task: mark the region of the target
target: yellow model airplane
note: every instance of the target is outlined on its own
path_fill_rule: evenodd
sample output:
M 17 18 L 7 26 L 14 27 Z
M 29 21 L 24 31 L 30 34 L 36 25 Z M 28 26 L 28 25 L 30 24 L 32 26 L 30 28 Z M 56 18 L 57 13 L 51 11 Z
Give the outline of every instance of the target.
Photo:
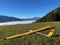
M 45 26 L 45 27 L 34 30 L 30 30 L 29 32 L 21 33 L 23 34 L 18 34 L 11 36 L 6 37 L 4 38 L 5 40 L 14 38 L 27 35 L 31 34 L 42 31 L 48 28 L 51 28 L 51 25 L 47 26 Z M 55 30 L 51 30 L 47 36 L 49 37 L 53 35 L 54 31 Z

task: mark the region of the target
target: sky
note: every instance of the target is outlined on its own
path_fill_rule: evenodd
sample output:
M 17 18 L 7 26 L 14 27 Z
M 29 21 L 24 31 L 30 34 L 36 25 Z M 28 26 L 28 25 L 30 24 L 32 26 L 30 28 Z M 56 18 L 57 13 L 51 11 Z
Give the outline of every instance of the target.
M 19 18 L 26 18 L 39 17 L 43 17 L 44 16 L 49 12 L 57 8 L 58 7 L 60 7 L 60 0 L 0 0 L 0 15 L 11 16 Z

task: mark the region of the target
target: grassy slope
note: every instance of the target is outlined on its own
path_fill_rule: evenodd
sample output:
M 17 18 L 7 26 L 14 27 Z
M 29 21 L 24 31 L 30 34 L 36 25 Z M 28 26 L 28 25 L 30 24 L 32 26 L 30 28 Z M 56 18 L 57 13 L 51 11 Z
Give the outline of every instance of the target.
M 0 45 L 55 45 L 53 44 L 59 45 L 60 43 L 60 37 L 51 38 L 47 38 L 47 37 L 35 34 L 24 36 L 12 39 L 8 40 L 2 40 L 4 37 L 17 34 L 21 33 L 26 32 L 32 29 L 35 29 L 43 27 L 47 25 L 54 24 L 52 25 L 56 28 L 54 28 L 56 32 L 55 33 L 54 35 L 59 34 L 60 34 L 60 22 L 43 22 L 39 23 L 35 23 L 31 24 L 26 24 L 22 25 L 24 24 L 19 25 L 9 26 L 1 26 L 0 29 Z M 44 31 L 41 32 L 47 34 L 50 30 L 51 29 Z

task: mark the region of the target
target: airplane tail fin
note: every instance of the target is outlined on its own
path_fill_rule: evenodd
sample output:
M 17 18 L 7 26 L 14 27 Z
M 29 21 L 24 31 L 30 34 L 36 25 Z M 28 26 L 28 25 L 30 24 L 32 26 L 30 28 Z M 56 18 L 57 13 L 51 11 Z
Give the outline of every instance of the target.
M 49 37 L 53 36 L 53 35 L 55 31 L 56 30 L 50 30 L 50 32 L 48 34 Z

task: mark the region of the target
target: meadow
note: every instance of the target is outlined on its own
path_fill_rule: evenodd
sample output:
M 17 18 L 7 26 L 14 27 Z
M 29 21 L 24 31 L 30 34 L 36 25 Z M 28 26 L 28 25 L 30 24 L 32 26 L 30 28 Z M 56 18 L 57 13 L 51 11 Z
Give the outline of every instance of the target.
M 33 30 L 44 27 L 48 25 L 51 25 L 51 23 L 54 28 L 53 29 L 55 30 L 54 35 L 60 35 L 60 22 L 40 22 L 42 23 L 38 23 L 26 24 L 20 24 L 7 26 L 0 26 L 0 45 L 60 45 L 60 36 L 56 37 L 58 36 L 54 37 L 50 38 L 52 37 L 48 37 L 36 34 L 36 33 L 29 35 L 15 38 L 14 39 L 4 40 L 5 37 L 10 36 L 17 34 L 24 33 L 24 32 L 28 32 L 29 30 Z M 41 33 L 48 34 L 51 29 L 48 29 L 44 31 L 40 31 L 43 32 Z

